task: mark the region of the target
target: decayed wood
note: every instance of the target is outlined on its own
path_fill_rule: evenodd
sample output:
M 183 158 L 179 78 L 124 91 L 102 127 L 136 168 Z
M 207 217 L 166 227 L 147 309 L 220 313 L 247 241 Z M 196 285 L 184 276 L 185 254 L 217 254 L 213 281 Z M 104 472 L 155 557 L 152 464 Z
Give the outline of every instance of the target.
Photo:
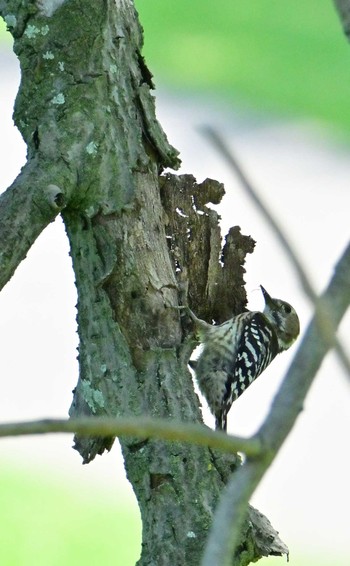
M 189 346 L 193 345 L 188 328 L 175 308 L 181 300 L 179 273 L 188 276 L 188 301 L 199 317 L 220 322 L 245 308 L 243 269 L 245 256 L 253 250 L 254 242 L 235 228 L 231 228 L 222 251 L 217 214 L 205 205 L 219 202 L 224 192 L 221 184 L 208 180 L 198 186 L 192 176 L 160 175 L 166 167 L 176 168 L 179 162 L 176 150 L 170 146 L 155 116 L 151 76 L 141 55 L 142 33 L 131 0 L 105 1 L 88 0 L 51 3 L 50 11 L 45 2 L 0 1 L 0 14 L 6 19 L 15 39 L 14 47 L 21 64 L 22 79 L 15 110 L 15 119 L 28 146 L 28 172 L 34 163 L 42 173 L 38 182 L 34 174 L 35 200 L 23 198 L 23 192 L 31 183 L 17 181 L 18 190 L 5 193 L 6 210 L 13 210 L 13 225 L 26 227 L 38 202 L 38 224 L 19 247 L 9 221 L 2 246 L 14 246 L 14 260 L 7 272 L 9 277 L 41 230 L 61 211 L 69 239 L 78 292 L 77 318 L 80 342 L 79 351 L 80 374 L 70 413 L 73 417 L 85 415 L 151 415 L 186 421 L 201 421 L 200 407 L 187 366 Z M 121 440 L 127 474 L 139 502 L 143 524 L 143 543 L 140 564 L 198 564 L 219 495 L 230 473 L 240 462 L 235 457 L 224 458 L 205 448 L 161 441 L 129 439 Z M 76 445 L 85 463 L 112 446 L 113 439 L 76 437 Z M 256 547 L 254 530 L 248 528 L 243 536 L 244 564 L 262 555 Z M 17 194 L 21 194 L 22 210 L 18 213 Z

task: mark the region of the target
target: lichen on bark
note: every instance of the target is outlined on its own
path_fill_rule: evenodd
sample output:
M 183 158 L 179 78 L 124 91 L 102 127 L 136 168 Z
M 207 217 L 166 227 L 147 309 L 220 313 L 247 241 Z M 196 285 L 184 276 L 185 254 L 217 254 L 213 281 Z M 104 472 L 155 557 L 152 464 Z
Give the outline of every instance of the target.
M 195 342 L 176 308 L 181 300 L 180 273 L 188 278 L 188 302 L 197 315 L 209 321 L 220 322 L 245 309 L 246 301 L 243 276 L 245 255 L 253 251 L 254 242 L 236 227 L 230 230 L 222 247 L 218 215 L 207 203 L 218 204 L 225 191 L 220 183 L 209 179 L 198 185 L 193 177 L 161 173 L 166 168 L 176 168 L 179 163 L 177 152 L 169 143 L 155 116 L 151 75 L 141 55 L 142 32 L 131 0 L 73 0 L 57 3 L 52 11 L 43 10 L 43 2 L 0 1 L 0 13 L 7 21 L 15 40 L 14 49 L 20 60 L 22 77 L 15 109 L 15 120 L 28 146 L 28 162 L 22 173 L 0 201 L 0 214 L 2 218 L 4 273 L 9 277 L 44 227 L 61 211 L 69 240 L 78 293 L 77 313 L 80 373 L 70 413 L 73 418 L 85 415 L 151 415 L 186 421 L 201 421 L 200 405 L 187 366 L 188 355 Z M 240 461 L 234 456 L 224 458 L 207 449 L 180 443 L 121 438 L 127 476 L 132 484 L 139 503 L 143 522 L 143 540 L 140 564 L 199 564 L 217 501 L 228 476 Z M 86 463 L 112 446 L 114 439 L 77 437 L 76 446 Z M 244 535 L 244 560 L 256 560 L 261 554 L 254 542 L 254 529 L 247 529 Z M 48 201 L 48 187 L 58 187 L 59 205 Z M 13 225 L 25 233 L 25 238 L 15 240 Z M 5 209 L 12 213 L 5 217 Z

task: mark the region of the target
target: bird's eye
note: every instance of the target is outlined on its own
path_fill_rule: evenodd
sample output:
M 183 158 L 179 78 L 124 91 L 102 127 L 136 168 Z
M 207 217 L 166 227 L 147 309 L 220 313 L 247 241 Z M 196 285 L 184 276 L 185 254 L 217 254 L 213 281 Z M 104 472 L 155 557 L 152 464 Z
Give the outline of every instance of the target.
M 284 311 L 288 314 L 290 314 L 292 309 L 291 310 L 291 306 L 289 305 L 284 305 Z

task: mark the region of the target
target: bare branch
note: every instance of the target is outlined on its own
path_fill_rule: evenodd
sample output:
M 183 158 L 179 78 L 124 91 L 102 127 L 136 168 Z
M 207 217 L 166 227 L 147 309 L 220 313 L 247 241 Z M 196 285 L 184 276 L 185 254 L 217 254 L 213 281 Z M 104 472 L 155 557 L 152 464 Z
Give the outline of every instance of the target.
M 309 277 L 306 272 L 306 268 L 302 264 L 280 225 L 260 198 L 257 193 L 254 187 L 231 150 L 227 144 L 216 130 L 210 127 L 206 127 L 205 132 L 212 143 L 218 150 L 225 159 L 240 181 L 242 186 L 247 194 L 251 199 L 263 217 L 274 232 L 278 240 L 287 254 L 291 262 L 297 273 L 306 294 L 311 298 L 313 302 L 316 300 L 317 296 L 311 286 Z
M 343 27 L 344 32 L 348 39 L 350 38 L 350 1 L 348 0 L 334 0 L 335 7 L 337 11 Z
M 350 377 L 350 361 L 344 348 L 338 338 L 334 337 L 331 326 L 329 324 L 329 313 L 326 308 L 326 305 L 317 305 L 318 299 L 317 294 L 311 283 L 310 278 L 305 267 L 294 249 L 284 231 L 270 211 L 261 199 L 236 158 L 223 139 L 218 132 L 210 127 L 205 127 L 206 134 L 213 144 L 224 157 L 239 179 L 244 189 L 260 212 L 267 223 L 272 229 L 287 255 L 297 274 L 303 289 L 306 295 L 317 308 L 320 325 L 323 333 L 332 344 L 335 349 L 348 377 Z
M 74 433 L 84 436 L 96 435 L 105 437 L 118 436 L 135 436 L 139 438 L 154 438 L 171 441 L 187 442 L 230 453 L 242 452 L 252 457 L 261 453 L 260 439 L 256 438 L 252 440 L 245 438 L 230 436 L 199 424 L 175 421 L 171 422 L 167 419 L 157 419 L 144 417 L 126 418 L 117 418 L 91 417 L 87 418 L 62 420 L 56 419 L 48 419 L 35 421 L 0 424 L 0 437 L 54 433 Z
M 0 289 L 8 282 L 19 264 L 26 256 L 28 251 L 38 236 L 47 225 L 55 219 L 67 202 L 70 184 L 66 182 L 64 187 L 57 186 L 63 178 L 62 165 L 59 171 L 55 166 L 48 167 L 38 159 L 34 159 L 28 162 L 11 186 L 0 197 Z
M 315 314 L 307 329 L 303 340 L 276 396 L 269 415 L 257 435 L 262 439 L 264 445 L 275 452 L 281 445 L 293 426 L 298 415 L 303 408 L 304 400 L 316 373 L 320 367 L 325 356 L 331 348 L 331 344 L 320 328 L 319 317 L 319 310 L 327 311 L 329 318 L 328 323 L 334 335 L 350 303 L 350 242 L 338 262 L 332 278 L 326 290 L 320 298 Z
M 241 528 L 246 517 L 249 500 L 260 480 L 275 457 L 280 447 L 289 433 L 303 407 L 304 399 L 321 364 L 331 345 L 320 328 L 319 319 L 319 309 L 326 309 L 331 314 L 330 323 L 334 333 L 350 303 L 350 243 L 338 263 L 330 284 L 318 303 L 318 307 L 290 368 L 274 401 L 268 417 L 254 438 L 260 440 L 264 449 L 262 457 L 248 458 L 244 465 L 237 470 L 228 483 L 222 495 L 215 517 L 202 565 L 207 566 L 218 564 L 225 566 L 231 564 L 232 556 L 239 541 Z

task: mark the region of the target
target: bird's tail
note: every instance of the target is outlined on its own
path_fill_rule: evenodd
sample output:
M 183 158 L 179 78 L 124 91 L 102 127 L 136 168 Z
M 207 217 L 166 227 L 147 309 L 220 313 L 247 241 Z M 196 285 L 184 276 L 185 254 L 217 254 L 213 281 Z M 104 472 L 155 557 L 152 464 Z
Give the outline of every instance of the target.
M 220 413 L 216 415 L 215 425 L 215 429 L 218 430 L 225 432 L 227 431 L 227 416 L 225 413 L 221 412 Z

